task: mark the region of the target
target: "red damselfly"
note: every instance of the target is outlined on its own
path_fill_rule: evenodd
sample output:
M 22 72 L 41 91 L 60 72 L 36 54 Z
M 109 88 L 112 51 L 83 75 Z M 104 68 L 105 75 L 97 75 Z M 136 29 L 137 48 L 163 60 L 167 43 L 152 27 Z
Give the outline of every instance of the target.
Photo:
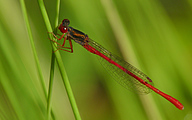
M 147 94 L 148 93 L 152 90 L 158 94 L 162 96 L 176 106 L 178 109 L 183 110 L 184 106 L 176 99 L 164 93 L 153 86 L 153 82 L 152 81 L 149 77 L 139 70 L 119 57 L 113 54 L 97 43 L 88 37 L 88 35 L 78 30 L 68 26 L 71 22 L 67 19 L 64 19 L 58 28 L 63 34 L 62 34 L 59 39 L 53 32 L 49 32 L 57 39 L 60 40 L 64 37 L 64 41 L 62 45 L 57 42 L 53 40 L 51 40 L 59 45 L 59 46 L 57 50 L 61 50 L 73 53 L 72 41 L 70 40 L 74 40 L 74 41 L 82 46 L 90 52 L 99 56 L 103 58 L 101 63 L 102 63 L 105 68 L 106 68 L 119 84 L 128 89 L 130 89 L 139 93 L 143 93 Z M 69 40 L 70 47 L 64 47 L 66 40 Z

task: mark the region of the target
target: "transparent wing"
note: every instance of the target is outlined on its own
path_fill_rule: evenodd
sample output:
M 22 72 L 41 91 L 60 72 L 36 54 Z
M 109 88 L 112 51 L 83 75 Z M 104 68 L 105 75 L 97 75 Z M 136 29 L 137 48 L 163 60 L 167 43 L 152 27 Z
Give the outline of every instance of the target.
M 133 66 L 125 61 L 119 57 L 111 53 L 103 47 L 94 41 L 90 39 L 89 38 L 88 44 L 92 47 L 96 49 L 94 50 L 100 51 L 98 52 L 102 53 L 97 55 L 102 56 L 101 54 L 105 55 L 105 56 L 110 59 L 106 59 L 108 60 L 101 58 L 103 57 L 99 57 L 99 59 L 101 63 L 104 67 L 117 82 L 124 87 L 129 90 L 136 92 L 140 94 L 147 94 L 151 92 L 151 89 L 150 89 L 133 77 L 123 70 L 116 66 L 121 66 L 132 73 L 140 78 L 149 84 L 153 86 L 153 83 L 151 79 L 146 75 L 138 69 Z M 111 60 L 115 62 L 116 64 L 115 65 L 110 63 Z

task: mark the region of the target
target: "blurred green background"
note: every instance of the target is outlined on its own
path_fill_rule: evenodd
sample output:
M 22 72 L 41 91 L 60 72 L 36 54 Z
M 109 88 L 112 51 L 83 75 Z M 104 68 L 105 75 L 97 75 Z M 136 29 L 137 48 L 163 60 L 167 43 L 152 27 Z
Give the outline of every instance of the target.
M 136 67 L 140 69 L 152 79 L 156 87 L 179 100 L 185 107 L 184 111 L 179 110 L 165 99 L 153 92 L 147 95 L 140 95 L 129 91 L 122 87 L 117 83 L 113 79 L 101 65 L 97 59 L 97 56 L 90 53 L 81 46 L 77 44 L 73 41 L 74 53 L 60 51 L 63 61 L 81 116 L 83 120 L 192 120 L 192 82 L 191 78 L 192 72 L 192 15 L 192 0 L 93 0 L 61 0 L 59 22 L 66 18 L 70 20 L 73 27 L 86 33 L 91 38 L 112 52 L 122 57 Z M 42 120 L 46 118 L 46 101 L 40 81 L 30 43 L 19 0 L 1 0 L 0 3 L 0 120 Z M 46 86 L 48 91 L 49 76 L 52 50 L 45 25 L 38 4 L 36 0 L 26 0 L 26 6 L 29 18 L 35 45 Z M 52 104 L 52 110 L 56 120 L 75 120 L 74 116 L 64 87 L 57 67 L 56 67 L 54 80 Z M 46 9 L 48 13 L 52 26 L 54 26 L 56 2 L 52 0 L 44 0 Z

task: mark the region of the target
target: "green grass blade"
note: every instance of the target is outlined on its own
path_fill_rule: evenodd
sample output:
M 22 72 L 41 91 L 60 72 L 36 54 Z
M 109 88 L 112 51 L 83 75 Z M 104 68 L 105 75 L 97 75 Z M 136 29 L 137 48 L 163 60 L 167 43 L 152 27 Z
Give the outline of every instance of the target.
M 76 119 L 79 120 L 81 120 L 80 114 L 77 107 L 73 93 L 68 79 L 65 69 L 63 64 L 62 59 L 60 55 L 59 51 L 58 51 L 54 53 L 57 61 L 61 76 L 63 80 L 63 81 L 67 94 L 69 98 L 70 104 L 71 102 L 72 109 Z M 47 30 L 49 31 L 47 32 L 52 32 L 51 24 L 50 24 L 48 16 L 44 5 L 43 0 L 38 0 L 38 2 L 43 18 L 46 25 Z M 53 42 L 52 45 L 53 51 L 57 50 L 56 49 L 55 45 L 54 44 Z M 49 33 L 49 37 L 51 38 L 52 37 Z
M 28 16 L 27 18 L 27 13 L 24 0 L 20 0 L 22 10 L 23 14 L 27 29 L 29 38 L 30 38 L 30 41 L 31 45 L 35 60 L 37 69 L 38 70 L 38 74 L 40 79 L 41 85 L 42 86 L 45 97 L 46 98 L 47 98 L 47 94 L 45 85 L 43 77 L 40 66 L 38 58 L 35 47 L 33 38 L 31 30 L 29 23 Z
M 55 61 L 55 57 L 53 53 L 52 55 L 51 66 L 50 75 L 49 84 L 48 95 L 47 106 L 47 110 L 48 120 L 50 119 L 51 105 L 52 98 L 51 100 L 52 96 L 53 83 L 54 71 Z
M 48 120 L 50 119 L 51 105 L 52 97 L 53 85 L 54 71 L 55 61 L 55 57 L 54 53 L 52 53 L 52 56 L 51 60 L 52 58 L 51 63 L 50 75 L 49 86 L 48 95 L 47 106 L 47 110 Z M 55 23 L 55 27 L 54 25 L 55 29 L 58 25 L 59 14 L 60 4 L 60 0 L 57 0 L 56 3 L 57 7 L 56 5 L 56 10 Z

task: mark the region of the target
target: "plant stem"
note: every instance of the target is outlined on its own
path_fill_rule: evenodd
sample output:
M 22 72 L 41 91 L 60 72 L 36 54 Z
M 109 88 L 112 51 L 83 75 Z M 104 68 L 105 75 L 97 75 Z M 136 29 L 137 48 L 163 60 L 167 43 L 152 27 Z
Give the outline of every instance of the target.
M 72 107 L 73 112 L 75 116 L 76 120 L 81 120 L 80 114 L 78 110 L 74 96 L 69 82 L 64 66 L 62 60 L 61 56 L 59 52 L 59 51 L 55 52 L 54 52 L 58 65 L 58 67 L 60 71 L 61 76 L 63 80 L 64 85 L 66 89 L 67 94 L 69 98 L 70 103 Z M 44 5 L 43 0 L 38 0 L 39 5 L 42 15 L 44 19 L 44 21 L 46 25 L 48 32 L 52 32 L 52 30 L 48 16 Z M 57 50 L 55 46 L 55 43 L 50 42 L 53 44 L 51 44 L 53 49 L 53 51 Z M 51 38 L 51 36 L 49 33 L 49 37 Z

